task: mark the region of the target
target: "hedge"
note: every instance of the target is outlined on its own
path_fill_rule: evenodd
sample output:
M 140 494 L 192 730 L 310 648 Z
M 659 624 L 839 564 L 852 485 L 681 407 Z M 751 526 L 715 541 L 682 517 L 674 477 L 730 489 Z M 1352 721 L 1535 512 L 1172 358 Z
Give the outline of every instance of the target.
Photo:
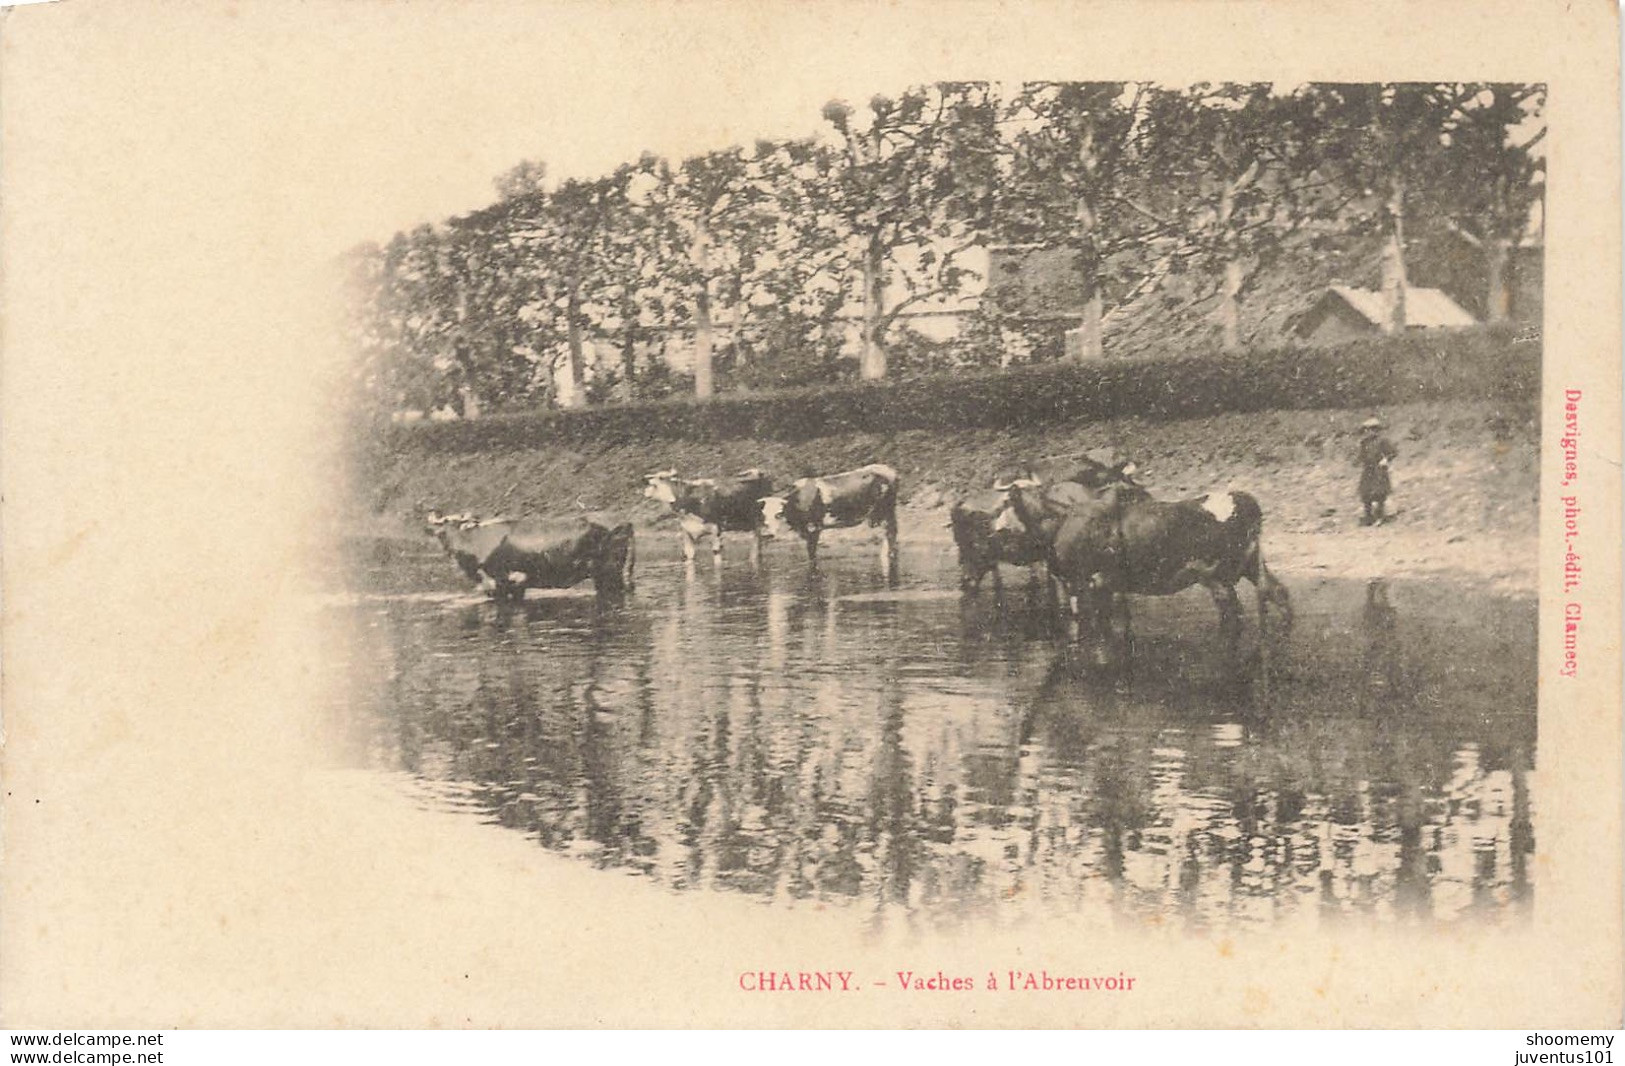
M 1541 346 L 1538 339 L 1520 339 L 1507 330 L 1487 329 L 1383 338 L 1330 349 L 1292 348 L 1241 354 L 1213 354 L 1049 365 L 866 384 L 851 384 L 726 395 L 701 402 L 691 397 L 593 408 L 501 414 L 474 421 L 431 422 L 389 427 L 383 445 L 394 451 L 477 452 L 585 443 L 614 444 L 654 438 L 703 442 L 742 438 L 799 441 L 854 432 L 885 433 L 908 429 L 989 428 L 1134 416 L 1162 420 L 1275 409 L 1352 408 L 1447 399 L 1501 399 L 1532 402 L 1540 396 Z

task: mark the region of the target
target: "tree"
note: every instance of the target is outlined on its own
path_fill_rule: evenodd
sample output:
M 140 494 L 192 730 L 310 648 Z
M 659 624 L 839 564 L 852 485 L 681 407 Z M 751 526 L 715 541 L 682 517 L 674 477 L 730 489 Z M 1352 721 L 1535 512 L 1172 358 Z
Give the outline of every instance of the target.
M 821 210 L 838 233 L 845 266 L 858 275 L 862 310 L 860 376 L 872 380 L 886 376 L 886 336 L 901 312 L 930 298 L 957 293 L 970 276 L 959 257 L 985 239 L 997 176 L 996 114 L 984 83 L 943 83 L 909 90 L 898 99 L 874 96 L 861 124 L 852 108 L 838 101 L 827 104 L 822 114 L 841 141 L 840 167 L 814 188 Z M 889 291 L 900 290 L 890 303 Z
M 1486 284 L 1485 311 L 1488 322 L 1506 321 L 1510 310 L 1508 278 L 1515 253 L 1530 224 L 1532 209 L 1543 197 L 1545 162 L 1542 145 L 1547 130 L 1542 118 L 1545 96 L 1544 85 L 1481 85 L 1471 99 L 1462 105 L 1458 119 L 1448 134 L 1447 161 L 1439 182 L 1439 209 L 1448 216 L 1447 226 L 1484 256 Z
M 730 282 L 735 312 L 731 350 L 734 374 L 741 378 L 748 362 L 751 380 L 779 384 L 821 383 L 840 377 L 839 357 L 845 337 L 841 316 L 849 297 L 848 233 L 831 207 L 832 188 L 845 159 L 839 150 L 811 139 L 756 143 L 748 172 L 755 200 L 744 233 L 748 240 Z
M 743 275 L 751 269 L 763 228 L 771 221 L 767 209 L 771 199 L 760 179 L 760 167 L 739 148 L 731 148 L 689 158 L 675 168 L 663 162 L 656 166 L 640 207 L 651 219 L 646 231 L 653 243 L 649 250 L 658 258 L 666 291 L 657 303 L 692 324 L 695 395 L 705 398 L 715 391 L 714 360 L 716 312 L 726 307 L 736 325 L 743 310 L 740 306 Z
M 1224 351 L 1241 347 L 1241 300 L 1260 268 L 1281 258 L 1306 223 L 1335 216 L 1349 197 L 1314 171 L 1315 155 L 1296 134 L 1299 98 L 1278 93 L 1267 83 L 1192 86 L 1187 89 L 1153 88 L 1146 90 L 1133 189 L 1175 222 L 1176 242 L 1166 256 L 1166 269 L 1195 272 L 1214 278 L 1215 318 Z
M 365 419 L 385 422 L 393 412 L 406 406 L 408 389 L 401 378 L 398 354 L 402 346 L 398 318 L 389 311 L 393 302 L 384 249 L 368 241 L 341 254 L 337 265 L 343 293 L 340 327 L 353 359 L 349 381 L 350 406 Z
M 625 286 L 627 242 L 624 229 L 617 230 L 617 222 L 628 214 L 625 195 L 632 168 L 624 167 L 614 175 L 596 180 L 567 180 L 550 192 L 533 192 L 515 201 L 509 232 L 526 259 L 521 271 L 531 298 L 525 303 L 524 316 L 533 327 L 562 335 L 566 347 L 567 405 L 578 406 L 586 402 L 585 339 L 596 326 L 603 333 L 608 318 L 623 306 L 620 289 Z
M 499 201 L 509 201 L 537 195 L 544 191 L 547 169 L 544 162 L 537 160 L 523 160 L 496 178 L 493 183 L 498 193 Z
M 1135 155 L 1144 87 L 1123 82 L 1028 82 L 1004 109 L 1004 122 L 1009 129 L 1010 158 L 1001 189 L 998 229 L 1001 238 L 1012 243 L 1071 247 L 1075 252 L 1077 274 L 1084 279 L 1081 358 L 1098 358 L 1103 352 L 1101 325 L 1104 312 L 1103 267 L 1109 257 L 1142 251 L 1150 238 L 1173 230 L 1173 223 L 1127 194 L 1126 177 Z
M 1464 120 L 1464 110 L 1477 97 L 1480 88 L 1458 83 L 1357 84 L 1311 85 L 1301 90 L 1300 130 L 1314 155 L 1318 171 L 1362 197 L 1354 223 L 1376 230 L 1382 241 L 1382 290 L 1388 315 L 1383 325 L 1385 333 L 1403 329 L 1407 323 L 1406 292 L 1408 285 L 1405 250 L 1409 206 L 1438 194 L 1440 177 L 1448 173 L 1450 136 Z
M 429 410 L 458 403 L 456 363 L 450 358 L 449 327 L 456 311 L 446 300 L 447 290 L 442 277 L 441 235 L 431 226 L 423 225 L 406 234 L 397 234 L 384 250 L 379 287 L 380 328 L 391 347 L 387 371 L 379 376 L 379 383 L 400 407 Z

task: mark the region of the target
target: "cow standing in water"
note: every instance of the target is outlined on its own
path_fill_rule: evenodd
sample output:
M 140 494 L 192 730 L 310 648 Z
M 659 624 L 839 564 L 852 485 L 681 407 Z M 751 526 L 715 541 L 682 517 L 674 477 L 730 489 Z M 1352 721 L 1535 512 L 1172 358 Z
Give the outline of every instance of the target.
M 1032 567 L 1032 584 L 1038 583 L 1037 565 L 1047 563 L 1058 519 L 1045 532 L 1037 523 L 1017 529 L 1007 522 L 1004 528 L 997 528 L 1000 514 L 1007 508 L 1010 487 L 1017 483 L 1031 490 L 1040 488 L 1041 483 L 1029 473 L 1019 478 L 1002 477 L 995 479 L 992 489 L 957 499 L 950 508 L 949 523 L 957 549 L 961 572 L 961 589 L 973 593 L 985 576 L 991 573 L 996 596 L 1003 594 L 1000 564 Z M 1133 464 L 1128 462 L 1109 465 L 1087 459 L 1066 478 L 1044 488 L 1037 498 L 1061 516 L 1071 504 L 1091 497 L 1108 484 L 1132 485 Z
M 1221 633 L 1233 643 L 1239 633 L 1241 610 L 1234 586 L 1244 577 L 1255 586 L 1261 634 L 1267 628 L 1270 609 L 1280 614 L 1283 629 L 1292 622 L 1290 596 L 1265 565 L 1261 547 L 1263 512 L 1256 499 L 1244 491 L 1214 492 L 1198 498 L 1176 502 L 1158 501 L 1139 491 L 1111 485 L 1094 498 L 1070 507 L 1055 532 L 1052 553 L 1054 572 L 1070 592 L 1076 612 L 1079 598 L 1087 596 L 1095 619 L 1108 622 L 1114 598 L 1134 595 L 1169 596 L 1199 583 L 1209 591 L 1220 614 Z M 1031 510 L 1019 488 L 1011 492 L 1012 511 Z
M 1047 561 L 1049 545 L 1031 530 L 996 530 L 995 523 L 1006 502 L 1005 494 L 996 488 L 957 499 L 950 507 L 949 524 L 957 550 L 960 567 L 960 586 L 962 591 L 975 592 L 985 577 L 991 574 L 996 597 L 1003 597 L 1003 586 L 1000 568 L 1002 564 L 1033 567 L 1033 582 L 1038 581 L 1037 566 Z
M 722 556 L 722 533 L 727 532 L 750 532 L 753 536 L 751 556 L 753 562 L 760 557 L 761 536 L 758 499 L 773 492 L 772 480 L 755 469 L 743 471 L 731 478 L 682 480 L 672 469 L 647 475 L 644 496 L 666 504 L 678 518 L 684 560 L 692 562 L 696 553 L 696 542 L 702 537 L 711 536 L 713 560 L 719 564 Z
M 885 530 L 881 559 L 883 573 L 891 580 L 896 577 L 898 530 L 897 508 L 898 474 L 892 467 L 878 463 L 840 474 L 801 478 L 782 493 L 764 497 L 759 502 L 762 535 L 771 539 L 792 530 L 805 541 L 809 563 L 816 570 L 819 538 L 825 529 L 854 527 L 865 524 Z
M 634 531 L 630 522 L 611 527 L 585 517 L 558 521 L 498 518 L 483 520 L 469 514 L 446 516 L 432 511 L 425 519 L 429 533 L 437 538 L 467 576 L 500 600 L 521 598 L 527 588 L 568 588 L 590 578 L 599 596 L 632 589 L 635 567 Z

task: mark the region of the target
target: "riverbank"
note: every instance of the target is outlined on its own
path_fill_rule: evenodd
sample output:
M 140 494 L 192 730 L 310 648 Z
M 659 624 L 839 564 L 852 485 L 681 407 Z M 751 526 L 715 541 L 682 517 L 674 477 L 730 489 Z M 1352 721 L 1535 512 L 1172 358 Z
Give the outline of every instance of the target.
M 883 460 L 900 470 L 903 538 L 915 542 L 947 541 L 946 510 L 959 494 L 989 484 L 997 473 L 1035 460 L 1112 452 L 1135 459 L 1143 482 L 1162 498 L 1181 498 L 1223 488 L 1245 489 L 1259 498 L 1266 512 L 1266 549 L 1272 567 L 1282 573 L 1364 578 L 1457 574 L 1503 590 L 1534 591 L 1538 516 L 1538 422 L 1533 405 L 1488 401 L 1410 403 L 1386 408 L 1239 413 L 1172 421 L 1123 418 L 1085 424 L 944 432 L 854 433 L 795 443 L 750 439 L 702 443 L 671 441 L 546 447 L 485 452 L 398 451 L 358 466 L 353 511 L 343 521 L 347 536 L 418 537 L 418 517 L 424 509 L 561 516 L 586 508 L 633 518 L 646 536 L 671 535 L 661 507 L 641 496 L 643 474 L 674 466 L 685 476 L 719 475 L 756 465 L 782 481 Z M 1360 527 L 1354 455 L 1359 423 L 1374 412 L 1383 418 L 1400 454 L 1394 464 L 1393 521 L 1379 527 Z

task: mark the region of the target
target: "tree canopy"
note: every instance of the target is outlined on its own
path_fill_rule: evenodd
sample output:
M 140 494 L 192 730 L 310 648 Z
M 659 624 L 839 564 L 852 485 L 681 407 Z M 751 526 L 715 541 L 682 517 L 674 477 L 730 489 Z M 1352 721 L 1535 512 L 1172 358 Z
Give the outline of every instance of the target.
M 1477 83 L 1163 85 L 1131 82 L 942 82 L 853 105 L 831 100 L 810 137 L 715 150 L 675 162 L 646 154 L 599 178 L 552 179 L 543 160 L 523 160 L 495 179 L 496 199 L 485 209 L 353 249 L 344 256 L 357 394 L 371 412 L 448 409 L 469 418 L 492 409 L 593 402 L 687 389 L 704 398 L 722 387 L 887 376 L 901 351 L 908 370 L 931 369 L 930 345 L 906 324 L 913 313 L 949 305 L 963 318 L 961 334 L 996 349 L 1020 335 L 1073 327 L 1072 357 L 1100 356 L 1114 320 L 1201 307 L 1206 333 L 1223 348 L 1244 346 L 1243 312 L 1266 273 L 1314 262 L 1332 244 L 1365 242 L 1379 259 L 1392 329 L 1404 326 L 1408 239 L 1447 232 L 1481 257 L 1487 318 L 1506 318 L 1510 266 L 1539 211 L 1544 179 L 1543 86 Z M 1075 294 L 1060 326 L 988 287 L 990 249 L 1041 250 L 1064 258 Z

